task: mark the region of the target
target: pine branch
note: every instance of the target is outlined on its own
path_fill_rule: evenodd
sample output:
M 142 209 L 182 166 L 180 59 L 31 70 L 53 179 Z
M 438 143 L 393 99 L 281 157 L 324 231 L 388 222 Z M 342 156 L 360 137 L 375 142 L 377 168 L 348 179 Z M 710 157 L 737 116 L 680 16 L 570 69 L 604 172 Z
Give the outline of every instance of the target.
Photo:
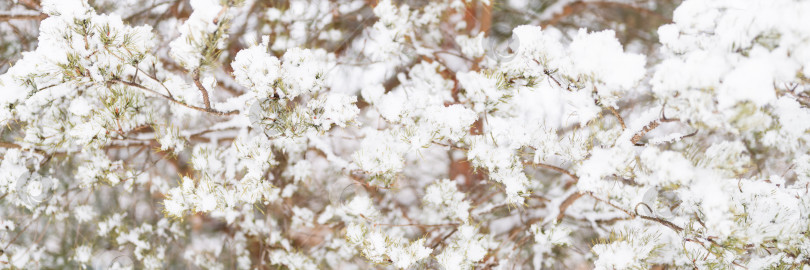
M 136 83 L 123 81 L 119 79 L 112 79 L 108 82 L 122 84 L 140 89 L 146 91 L 163 98 L 172 102 L 183 106 L 189 108 L 200 111 L 217 115 L 225 116 L 228 115 L 235 115 L 240 112 L 235 110 L 233 111 L 223 112 L 210 108 L 210 105 L 208 108 L 204 108 L 188 104 L 184 102 L 175 99 L 169 96 L 148 88 L 142 85 Z

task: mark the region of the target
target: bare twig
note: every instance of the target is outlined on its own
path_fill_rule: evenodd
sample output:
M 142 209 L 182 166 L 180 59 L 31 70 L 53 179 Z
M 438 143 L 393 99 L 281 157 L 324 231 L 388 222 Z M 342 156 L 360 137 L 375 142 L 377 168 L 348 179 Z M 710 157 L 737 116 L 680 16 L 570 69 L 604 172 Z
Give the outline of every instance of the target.
M 224 116 L 229 115 L 234 115 L 240 113 L 235 110 L 234 111 L 224 112 L 213 109 L 209 107 L 205 108 L 199 107 L 182 102 L 173 98 L 173 97 L 163 94 L 139 84 L 120 80 L 121 79 L 112 79 L 108 82 L 122 84 L 140 89 L 149 92 L 172 102 L 192 109 L 213 114 Z
M 195 84 L 202 94 L 203 99 L 205 106 L 205 108 L 209 110 L 211 109 L 209 97 L 208 93 L 204 86 L 202 84 L 200 80 L 199 69 L 195 69 L 192 74 L 192 77 Z
M 679 233 L 684 229 L 669 221 L 656 217 L 638 214 L 637 209 L 640 204 L 636 205 L 636 208 L 634 212 L 631 212 L 620 207 L 612 203 L 607 200 L 600 198 L 594 195 L 590 192 L 588 192 L 587 195 L 592 198 L 596 200 L 604 203 L 610 206 L 615 209 L 619 210 L 625 213 L 629 216 L 633 218 L 638 217 L 647 220 L 656 222 L 670 228 Z
M 606 106 L 608 109 L 617 119 L 622 128 L 622 130 L 625 130 L 626 128 L 625 122 L 616 109 L 610 106 Z
M 579 192 L 575 192 L 569 196 L 563 201 L 559 207 L 559 213 L 556 218 L 556 222 L 561 222 L 565 215 L 565 212 L 569 206 L 573 204 L 575 201 L 583 196 L 583 193 Z
M 642 128 L 642 130 L 636 133 L 631 139 L 632 143 L 637 145 L 638 143 L 645 134 L 652 130 L 656 128 L 661 124 L 658 120 L 655 120 L 650 123 Z
M 528 166 L 532 166 L 544 168 L 553 170 L 567 175 L 572 178 L 575 182 L 578 181 L 579 178 L 575 175 L 567 170 L 564 169 L 559 167 L 547 164 L 541 163 L 536 163 L 527 161 L 523 161 L 523 165 Z
M 434 252 L 436 251 L 436 247 L 447 239 L 455 233 L 457 232 L 458 228 L 456 227 L 449 233 L 434 243 L 431 248 L 435 251 Z

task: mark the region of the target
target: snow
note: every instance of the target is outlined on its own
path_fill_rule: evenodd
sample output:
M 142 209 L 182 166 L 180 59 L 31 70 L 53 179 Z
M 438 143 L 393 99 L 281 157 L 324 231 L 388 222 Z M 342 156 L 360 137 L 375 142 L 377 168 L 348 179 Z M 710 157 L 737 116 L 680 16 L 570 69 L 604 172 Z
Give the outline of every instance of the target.
M 267 53 L 267 49 L 265 45 L 258 45 L 242 50 L 238 52 L 231 66 L 233 67 L 235 80 L 241 85 L 256 92 L 258 96 L 265 97 L 270 97 L 276 92 L 274 87 L 278 78 L 280 77 L 280 61 Z
M 626 143 L 618 146 L 610 148 L 600 148 L 591 150 L 591 156 L 580 165 L 577 171 L 579 178 L 577 185 L 578 189 L 582 191 L 588 191 L 597 192 L 602 190 L 604 182 L 603 178 L 617 173 L 630 163 L 632 157 L 632 153 Z
M 474 37 L 464 35 L 460 35 L 456 37 L 455 41 L 461 48 L 462 53 L 466 56 L 470 58 L 476 58 L 481 57 L 485 54 L 484 43 L 484 33 L 480 33 Z
M 375 16 L 380 19 L 368 30 L 369 41 L 364 47 L 363 52 L 367 55 L 374 61 L 392 60 L 403 49 L 404 37 L 409 26 L 410 10 L 407 5 L 399 7 L 393 4 L 391 0 L 382 0 L 377 3 L 373 10 Z
M 592 95 L 586 91 L 577 91 L 573 92 L 562 92 L 563 99 L 567 108 L 571 113 L 570 115 L 575 117 L 580 126 L 585 126 L 590 121 L 596 118 L 602 110 L 602 109 L 595 104 Z
M 349 214 L 358 216 L 362 216 L 372 218 L 377 215 L 377 211 L 374 207 L 374 204 L 368 196 L 355 196 L 347 203 L 345 207 L 346 207 L 345 211 Z
M 198 69 L 201 65 L 203 60 L 203 50 L 208 46 L 214 46 L 219 49 L 224 48 L 224 43 L 220 40 L 215 40 L 213 44 L 206 44 L 207 35 L 212 35 L 218 28 L 220 23 L 225 18 L 217 18 L 217 16 L 223 8 L 217 0 L 191 0 L 190 4 L 193 10 L 191 14 L 184 24 L 179 28 L 180 36 L 170 43 L 170 55 L 184 67 L 189 70 L 193 70 Z M 214 22 L 219 19 L 217 23 Z
M 72 114 L 73 114 L 81 116 L 85 116 L 89 115 L 92 110 L 92 108 L 89 102 L 84 98 L 78 97 L 73 100 L 70 105 L 69 110 Z
M 466 221 L 469 216 L 469 211 L 471 206 L 469 202 L 464 200 L 465 194 L 458 191 L 455 182 L 447 179 L 443 179 L 427 187 L 423 200 L 427 204 L 435 208 L 441 213 L 451 218 L 456 218 L 461 221 Z
M 797 137 L 800 136 L 810 129 L 810 121 L 806 121 L 810 115 L 810 109 L 802 106 L 794 99 L 786 97 L 782 97 L 777 100 L 774 105 L 782 130 L 786 133 Z
M 77 262 L 84 263 L 88 263 L 90 260 L 92 253 L 91 255 L 92 250 L 91 247 L 84 245 L 77 247 L 75 253 L 74 258 Z
M 439 137 L 447 138 L 454 141 L 458 140 L 463 136 L 467 134 L 470 126 L 478 119 L 477 114 L 461 105 L 455 104 L 446 107 L 442 106 L 436 106 L 426 109 L 426 122 L 434 128 Z
M 460 86 L 465 90 L 465 96 L 474 104 L 473 109 L 477 112 L 481 112 L 487 109 L 487 103 L 500 99 L 503 94 L 498 91 L 498 83 L 496 79 L 474 71 L 468 72 L 461 72 L 457 74 Z
M 323 84 L 324 76 L 328 68 L 326 51 L 320 49 L 314 50 L 296 48 L 292 48 L 285 53 L 283 57 L 281 75 L 284 85 L 278 93 L 282 98 L 287 98 L 292 99 L 300 95 L 311 92 L 319 91 Z
M 644 258 L 650 253 L 651 249 L 649 245 L 639 248 L 625 241 L 620 241 L 618 242 L 614 242 L 608 245 L 600 244 L 594 246 L 593 249 L 594 253 L 599 255 L 598 259 L 594 262 L 595 266 L 595 269 L 603 270 L 612 269 L 629 269 L 635 267 L 639 267 L 640 258 Z
M 517 10 L 498 10 L 499 2 L 444 0 L 413 6 L 390 0 L 294 0 L 274 8 L 241 1 L 195 0 L 176 6 L 164 3 L 142 8 L 137 1 L 44 0 L 41 9 L 48 16 L 40 21 L 11 19 L 0 31 L 8 48 L 0 54 L 15 60 L 0 77 L 0 194 L 4 194 L 0 232 L 23 231 L 0 255 L 14 269 L 69 264 L 84 267 L 95 262 L 98 247 L 116 251 L 146 268 L 185 267 L 211 269 L 262 265 L 293 269 L 439 268 L 451 269 L 518 268 L 592 267 L 598 269 L 652 268 L 791 268 L 809 260 L 806 230 L 810 224 L 810 154 L 810 110 L 808 106 L 810 58 L 810 2 L 792 0 L 686 0 L 675 9 L 671 22 L 658 27 L 657 39 L 631 34 L 640 29 L 631 21 L 607 24 L 578 12 L 562 21 L 549 20 L 584 6 L 595 11 L 616 5 L 631 7 L 621 12 L 643 12 L 641 21 L 652 26 L 670 7 L 657 3 L 597 3 L 566 0 L 543 4 L 517 0 L 500 3 Z M 491 31 L 468 15 L 489 3 L 494 16 Z M 530 25 L 517 26 L 496 16 L 523 11 Z M 11 1 L 4 15 L 35 15 L 21 2 Z M 200 83 L 212 102 L 208 109 L 196 84 Z M 66 235 L 48 223 L 63 222 Z
M 385 89 L 383 85 L 379 84 L 377 84 L 368 86 L 362 88 L 361 93 L 362 99 L 371 104 L 375 103 L 380 102 L 381 97 L 385 94 Z
M 436 257 L 440 265 L 445 269 L 472 269 L 475 263 L 483 259 L 490 249 L 495 247 L 494 243 L 489 241 L 488 238 L 477 233 L 477 228 L 469 224 L 459 225 L 458 232 L 451 238 L 451 244 Z
M 635 85 L 645 74 L 645 58 L 643 55 L 628 53 L 624 53 L 622 46 L 615 37 L 615 32 L 611 30 L 607 30 L 599 32 L 589 33 L 584 29 L 580 29 L 568 48 L 568 55 L 570 58 L 570 73 L 594 77 L 599 81 L 603 83 L 605 87 L 610 89 L 621 88 L 629 88 Z M 603 97 L 605 94 L 600 93 Z
M 354 120 L 360 111 L 354 104 L 357 100 L 357 96 L 350 96 L 338 93 L 331 93 L 326 95 L 321 96 L 317 99 L 312 101 L 307 105 L 310 109 L 323 111 L 320 115 L 314 116 L 313 124 L 321 127 L 325 130 L 329 130 L 333 124 L 342 127 L 346 127 L 348 123 Z
M 86 0 L 46 0 L 42 2 L 42 9 L 44 13 L 68 17 L 72 17 L 81 19 L 85 17 L 88 10 L 92 10 L 90 6 Z
M 725 76 L 724 81 L 719 90 L 718 105 L 722 110 L 730 107 L 738 102 L 745 101 L 750 101 L 759 106 L 763 106 L 770 103 L 776 99 L 776 95 L 773 83 L 774 79 L 772 65 L 768 59 L 762 58 L 756 58 L 752 59 L 745 59 L 734 68 L 729 74 Z M 753 77 L 752 74 L 758 74 Z
M 405 248 L 395 248 L 390 252 L 390 256 L 394 266 L 401 269 L 406 269 L 418 261 L 428 257 L 431 253 L 432 249 L 424 247 L 425 243 L 425 239 L 420 239 L 415 241 Z
M 395 137 L 396 135 L 389 132 L 380 132 L 372 131 L 367 133 L 361 144 L 360 149 L 352 157 L 361 169 L 373 175 L 390 175 L 403 169 L 404 161 L 402 156 L 407 148 Z

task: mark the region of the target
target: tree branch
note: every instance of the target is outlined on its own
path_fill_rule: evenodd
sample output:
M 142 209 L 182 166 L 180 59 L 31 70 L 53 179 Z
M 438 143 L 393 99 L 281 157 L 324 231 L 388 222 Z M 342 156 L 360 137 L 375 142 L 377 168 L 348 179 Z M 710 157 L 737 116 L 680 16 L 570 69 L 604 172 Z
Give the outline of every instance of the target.
M 0 141 L 0 148 L 15 149 L 27 150 L 28 149 L 24 148 L 20 145 L 13 143 Z M 45 151 L 33 148 L 30 148 L 30 150 L 32 150 L 37 153 L 42 155 L 46 155 L 47 154 Z
M 607 108 L 617 119 L 622 128 L 623 131 L 624 129 L 625 131 L 626 127 L 624 120 L 620 115 L 616 109 L 610 106 L 606 106 Z
M 550 25 L 555 25 L 567 17 L 582 11 L 588 6 L 597 6 L 601 8 L 617 8 L 635 11 L 639 14 L 644 14 L 659 18 L 665 23 L 671 23 L 671 20 L 654 11 L 637 6 L 633 4 L 627 3 L 608 1 L 575 1 L 570 3 L 569 3 L 563 7 L 561 12 L 555 14 L 550 19 L 540 22 L 540 25 L 544 28 Z
M 634 212 L 631 212 L 620 207 L 608 201 L 595 196 L 592 192 L 588 192 L 587 195 L 592 198 L 596 200 L 604 203 L 612 207 L 625 213 L 629 216 L 633 218 L 638 217 L 647 220 L 656 222 L 670 228 L 679 233 L 684 229 L 669 221 L 656 217 L 638 214 L 637 209 L 641 204 L 636 205 L 636 208 Z
M 579 178 L 575 175 L 567 170 L 564 169 L 559 167 L 547 164 L 541 163 L 536 163 L 527 161 L 523 161 L 523 165 L 528 166 L 532 166 L 544 168 L 553 170 L 567 175 L 572 178 L 575 182 L 577 182 Z
M 210 103 L 209 96 L 207 91 L 200 81 L 199 69 L 195 69 L 192 74 L 192 77 L 195 84 L 202 94 L 203 98 L 203 101 L 206 109 L 210 110 L 211 108 Z
M 575 192 L 569 196 L 560 204 L 559 209 L 559 213 L 556 218 L 556 222 L 561 222 L 565 215 L 565 212 L 570 205 L 571 205 L 577 200 L 583 196 L 583 193 L 579 192 Z
M 136 83 L 123 81 L 119 79 L 112 79 L 108 82 L 122 84 L 140 89 L 149 92 L 172 102 L 183 106 L 189 108 L 200 111 L 209 113 L 223 116 L 230 115 L 234 115 L 240 112 L 235 110 L 234 111 L 224 112 L 213 109 L 209 107 L 205 108 L 199 107 L 182 102 L 173 98 L 169 96 L 148 88 L 142 85 Z
M 637 145 L 638 143 L 645 134 L 650 131 L 658 127 L 660 123 L 658 120 L 656 120 L 651 122 L 647 125 L 643 127 L 641 131 L 637 132 L 631 139 L 632 143 Z
M 13 20 L 42 20 L 48 17 L 48 15 L 43 13 L 25 13 L 21 14 L 9 13 L 0 13 L 0 22 L 8 21 Z

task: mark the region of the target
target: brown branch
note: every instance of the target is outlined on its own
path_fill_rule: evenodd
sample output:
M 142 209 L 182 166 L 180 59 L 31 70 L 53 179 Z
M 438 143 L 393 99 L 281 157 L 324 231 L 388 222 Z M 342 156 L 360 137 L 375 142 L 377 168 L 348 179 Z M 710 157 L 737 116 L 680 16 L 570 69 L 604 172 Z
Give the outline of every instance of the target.
M 645 134 L 654 129 L 658 127 L 660 123 L 658 120 L 655 120 L 650 123 L 642 128 L 642 130 L 638 132 L 631 138 L 631 142 L 634 144 L 638 144 L 638 143 Z
M 641 202 L 641 203 L 637 204 L 634 210 L 635 214 L 639 217 L 643 219 L 644 219 L 657 222 L 669 227 L 677 232 L 679 232 L 683 231 L 683 228 L 674 224 L 674 223 L 668 221 L 657 217 L 648 216 L 644 215 L 638 213 L 638 207 L 643 205 L 644 206 L 651 212 L 649 213 L 653 213 L 653 211 L 651 207 L 645 203 Z
M 610 106 L 606 106 L 611 113 L 616 117 L 620 124 L 622 128 L 622 130 L 625 130 L 626 128 L 625 122 L 616 109 Z
M 567 17 L 582 11 L 588 6 L 598 6 L 604 8 L 608 8 L 612 7 L 617 8 L 632 10 L 642 14 L 650 15 L 658 18 L 662 20 L 666 23 L 671 23 L 671 20 L 654 11 L 639 7 L 635 5 L 621 2 L 603 1 L 576 1 L 568 4 L 558 13 L 548 20 L 541 22 L 540 25 L 544 28 L 550 25 L 555 25 Z
M 209 113 L 223 116 L 230 115 L 234 115 L 240 112 L 235 110 L 234 111 L 224 112 L 220 111 L 210 108 L 205 108 L 199 107 L 192 105 L 186 103 L 175 99 L 167 95 L 163 94 L 139 84 L 131 82 L 123 81 L 119 79 L 112 79 L 108 82 L 122 84 L 140 89 L 149 92 L 165 99 L 172 102 L 183 106 L 189 108 L 200 111 Z
M 457 232 L 458 228 L 456 227 L 449 233 L 440 239 L 436 239 L 438 240 L 433 244 L 431 248 L 436 252 L 436 247 L 447 239 L 451 236 Z
M 643 219 L 652 221 L 657 222 L 674 230 L 679 233 L 684 229 L 680 227 L 669 221 L 660 218 L 642 215 L 636 215 L 639 217 Z
M 380 223 L 376 223 L 372 225 L 374 226 L 378 226 L 399 227 L 405 227 L 409 226 L 424 227 L 434 227 L 453 226 L 457 226 L 460 224 L 458 223 L 437 224 L 419 224 L 415 223 L 409 224 L 390 224 Z
M 555 78 L 553 76 L 553 72 L 550 71 L 546 69 L 545 71 L 544 69 L 544 74 L 549 78 L 557 85 L 562 88 L 562 84 Z M 533 61 L 539 65 L 542 65 L 538 60 L 534 59 L 532 59 Z
M 588 192 L 587 195 L 592 198 L 596 200 L 604 203 L 612 207 L 625 213 L 629 216 L 633 218 L 639 217 L 639 218 L 651 221 L 656 222 L 672 229 L 678 233 L 684 230 L 682 227 L 678 226 L 671 222 L 660 218 L 638 214 L 637 209 L 641 204 L 636 205 L 635 213 L 624 209 L 608 201 L 609 200 L 602 199 L 596 196 L 591 192 Z
M 0 148 L 15 149 L 27 150 L 24 148 L 20 145 L 13 143 L 8 142 L 4 142 L 0 141 Z M 44 155 L 47 154 L 45 151 L 37 149 L 32 148 L 29 150 L 32 150 L 37 153 L 40 154 Z
M 578 181 L 579 178 L 575 175 L 567 170 L 564 169 L 559 167 L 547 164 L 541 163 L 537 163 L 526 161 L 524 161 L 523 164 L 525 166 L 532 166 L 544 168 L 553 170 L 567 175 L 572 178 L 575 182 Z
M 569 206 L 573 204 L 575 201 L 583 196 L 583 193 L 579 192 L 575 192 L 569 196 L 563 201 L 559 207 L 559 213 L 556 218 L 556 222 L 561 222 L 565 215 L 565 212 Z
M 451 144 L 447 144 L 439 142 L 433 141 L 432 143 L 440 146 L 447 147 L 458 150 L 465 151 L 469 151 L 469 149 L 467 148 L 456 146 Z
M 204 86 L 202 84 L 200 80 L 200 78 L 199 69 L 195 69 L 192 74 L 192 77 L 195 84 L 202 94 L 204 103 L 205 104 L 205 108 L 209 110 L 211 109 L 209 97 L 208 93 Z
M 634 218 L 637 216 L 635 214 L 624 209 L 612 203 L 607 200 L 600 198 L 592 194 L 594 193 L 590 192 L 587 192 L 587 195 L 592 198 L 596 200 L 604 203 L 616 209 L 621 211 Z
M 0 142 L 0 147 L 5 148 L 17 149 L 21 149 L 22 147 L 19 145 L 12 143 L 4 142 Z
M 136 75 L 138 74 L 137 72 L 140 71 L 140 73 L 144 74 L 146 77 L 151 79 L 161 85 L 166 91 L 169 97 L 174 98 L 174 97 L 170 90 L 165 85 L 162 81 L 159 80 L 154 76 L 140 69 L 137 65 L 133 64 L 133 67 L 136 68 Z M 133 77 L 133 83 L 135 78 L 136 80 L 137 78 L 136 76 L 134 79 Z
M 218 25 L 221 20 L 222 16 L 226 13 L 229 7 L 230 6 L 226 5 L 221 8 L 221 9 L 215 17 L 213 21 L 213 23 Z
M 42 20 L 48 17 L 48 15 L 43 13 L 38 13 L 40 14 L 0 14 L 0 22 L 3 22 L 13 20 Z
M 18 3 L 22 4 L 22 5 L 31 10 L 40 11 L 41 9 L 41 5 L 38 3 L 41 1 L 37 0 L 36 1 L 30 0 L 19 0 Z
M 784 92 L 789 94 L 795 98 L 799 103 L 805 107 L 806 107 L 810 106 L 810 97 L 805 96 L 800 94 L 798 94 L 790 90 L 786 91 L 784 91 Z
M 132 14 L 122 19 L 125 21 L 129 22 L 134 18 L 139 16 L 145 13 L 151 12 L 153 10 L 157 7 L 162 5 L 171 4 L 171 1 L 163 1 L 165 2 L 160 2 L 152 4 L 152 5 Z

